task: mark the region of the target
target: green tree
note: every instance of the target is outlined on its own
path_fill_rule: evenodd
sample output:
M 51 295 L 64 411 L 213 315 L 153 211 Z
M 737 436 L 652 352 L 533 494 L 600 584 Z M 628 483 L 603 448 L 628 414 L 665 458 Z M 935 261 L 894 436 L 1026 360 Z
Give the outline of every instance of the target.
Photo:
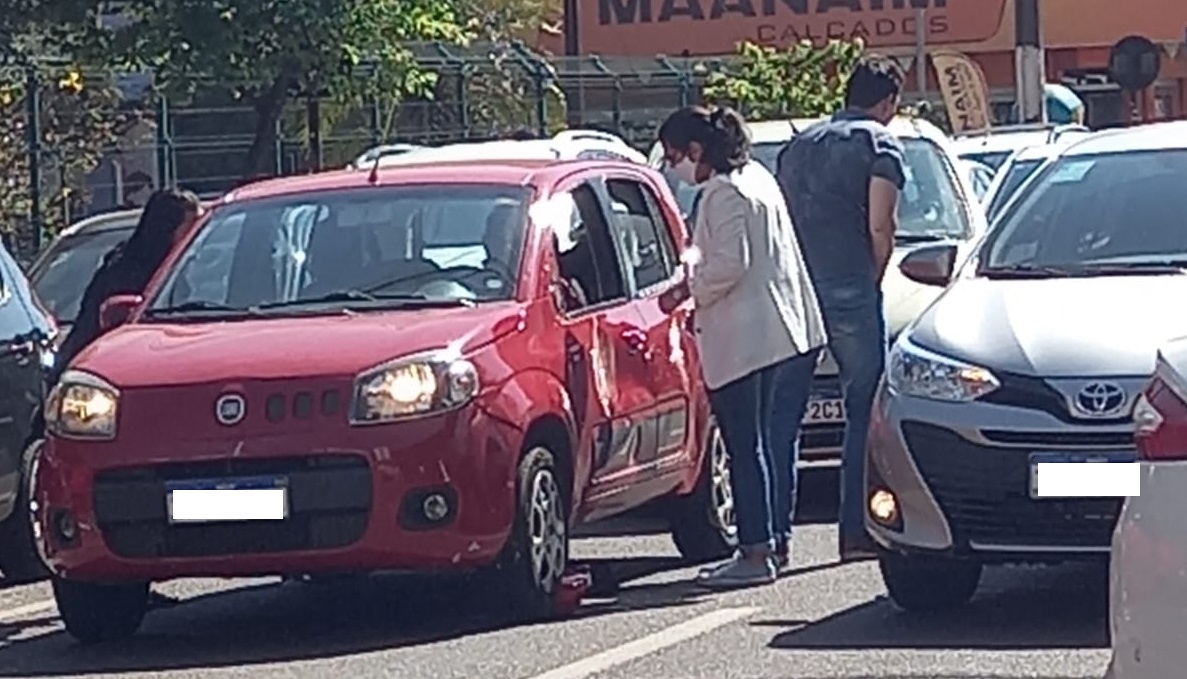
M 87 176 L 97 168 L 104 153 L 116 147 L 121 133 L 135 118 L 135 112 L 121 110 L 119 93 L 108 74 L 84 73 L 71 58 L 73 49 L 81 42 L 82 33 L 49 12 L 54 7 L 34 0 L 21 0 L 13 10 L 0 14 L 0 165 L 6 169 L 4 182 L 0 182 L 0 231 L 15 236 L 21 249 L 30 247 L 35 225 L 48 235 L 63 227 L 87 196 L 82 190 Z M 35 187 L 30 162 L 31 131 L 30 103 L 37 104 L 37 158 L 42 172 Z M 38 190 L 41 224 L 33 224 L 34 187 Z
M 736 107 L 748 117 L 756 120 L 799 117 L 816 117 L 830 113 L 842 106 L 844 99 L 844 83 L 864 51 L 863 42 L 833 40 L 821 46 L 808 41 L 802 41 L 782 50 L 746 42 L 740 44 L 736 55 L 727 65 L 708 74 L 703 91 L 706 100 Z
M 425 40 L 462 41 L 466 38 L 454 4 L 447 0 L 140 0 L 123 6 L 128 25 L 117 32 L 95 33 L 88 53 L 122 69 L 144 69 L 154 72 L 158 89 L 174 101 L 182 101 L 200 88 L 225 88 L 252 107 L 256 115 L 253 142 L 241 167 L 244 179 L 267 174 L 277 126 L 286 105 L 296 97 L 320 97 L 345 106 L 374 96 L 391 101 L 432 90 L 435 75 L 418 68 L 406 43 Z M 75 11 L 73 19 L 80 23 L 89 20 Z M 89 9 L 92 17 L 98 3 L 92 1 Z M 79 0 L 56 0 L 77 5 Z

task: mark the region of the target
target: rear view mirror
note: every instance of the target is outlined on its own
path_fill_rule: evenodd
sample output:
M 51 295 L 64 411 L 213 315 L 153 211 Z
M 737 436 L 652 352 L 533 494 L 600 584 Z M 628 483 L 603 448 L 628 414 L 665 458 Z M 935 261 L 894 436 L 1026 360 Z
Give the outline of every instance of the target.
M 957 246 L 948 244 L 938 245 L 923 246 L 907 254 L 899 264 L 900 271 L 908 279 L 924 285 L 940 287 L 947 287 L 953 275 L 958 251 Z
M 145 301 L 141 295 L 115 295 L 104 301 L 100 309 L 100 326 L 102 330 L 107 331 L 125 324 L 129 319 L 134 311 Z

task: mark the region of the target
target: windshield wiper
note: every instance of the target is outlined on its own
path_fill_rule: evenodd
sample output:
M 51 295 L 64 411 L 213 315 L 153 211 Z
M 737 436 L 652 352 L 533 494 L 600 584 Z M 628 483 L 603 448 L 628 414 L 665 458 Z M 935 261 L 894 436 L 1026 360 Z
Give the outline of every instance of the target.
M 171 306 L 146 309 L 145 316 L 151 316 L 181 314 L 199 312 L 244 313 L 250 314 L 253 310 L 202 300 L 194 300 Z
M 940 242 L 952 239 L 956 236 L 945 233 L 925 233 L 909 234 L 895 234 L 895 242 L 904 244 L 927 243 Z
M 1161 260 L 1130 262 L 1086 262 L 1081 265 L 1085 275 L 1156 275 L 1179 274 L 1187 273 L 1187 260 Z
M 379 304 L 395 306 L 437 307 L 466 307 L 475 306 L 472 300 L 449 298 L 434 298 L 419 294 L 383 294 L 354 289 L 328 293 L 322 296 L 266 303 L 255 306 L 254 310 L 263 310 L 341 302 L 360 302 L 370 304 Z
M 1052 266 L 1040 266 L 1024 264 L 1016 264 L 997 267 L 987 267 L 980 269 L 977 273 L 988 278 L 1017 278 L 1021 279 L 1056 278 L 1073 277 L 1078 271 L 1062 267 Z

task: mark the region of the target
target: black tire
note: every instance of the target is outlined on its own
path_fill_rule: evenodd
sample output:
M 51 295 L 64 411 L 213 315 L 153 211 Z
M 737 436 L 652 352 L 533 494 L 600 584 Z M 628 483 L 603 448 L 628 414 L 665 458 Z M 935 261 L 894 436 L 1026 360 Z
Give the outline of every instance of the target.
M 11 515 L 0 524 L 0 570 L 3 574 L 5 584 L 26 584 L 49 578 L 49 572 L 40 557 L 35 545 L 30 507 L 33 462 L 43 444 L 43 438 L 31 442 L 23 452 L 17 499 Z
M 960 559 L 883 553 L 879 558 L 879 565 L 883 581 L 893 602 L 902 609 L 913 612 L 936 612 L 954 609 L 967 604 L 975 593 L 979 584 L 983 568 L 980 562 Z
M 523 622 L 532 622 L 550 619 L 557 614 L 557 597 L 568 564 L 569 540 L 568 494 L 563 485 L 563 477 L 558 471 L 553 453 L 541 445 L 530 447 L 520 463 L 517 486 L 516 515 L 510 538 L 499 559 L 491 586 L 501 613 Z M 532 537 L 535 533 L 544 539 L 537 554 Z M 544 497 L 551 497 L 552 508 L 545 508 Z M 544 562 L 537 565 L 537 557 L 543 557 Z
M 729 457 L 716 422 L 712 420 L 706 438 L 706 448 L 701 472 L 694 490 L 689 495 L 673 497 L 668 504 L 668 522 L 673 541 L 685 560 L 697 564 L 720 559 L 733 553 L 737 546 L 736 526 L 733 517 L 733 501 L 729 475 Z
M 59 614 L 68 633 L 83 644 L 94 644 L 120 640 L 130 637 L 138 631 L 149 608 L 150 600 L 148 583 L 138 583 L 110 585 L 73 581 L 55 578 L 52 582 L 54 595 Z

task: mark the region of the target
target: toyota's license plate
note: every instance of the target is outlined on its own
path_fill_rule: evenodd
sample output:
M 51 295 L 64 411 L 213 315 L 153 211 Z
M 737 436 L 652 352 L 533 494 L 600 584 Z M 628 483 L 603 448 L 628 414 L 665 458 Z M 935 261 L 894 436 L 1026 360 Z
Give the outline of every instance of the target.
M 808 403 L 803 422 L 805 424 L 838 423 L 843 423 L 845 419 L 844 401 L 839 398 L 813 398 Z
M 1029 494 L 1032 499 L 1045 499 L 1063 497 L 1067 499 L 1068 495 L 1055 496 L 1041 490 L 1039 480 L 1039 465 L 1046 463 L 1060 464 L 1075 463 L 1134 463 L 1137 459 L 1136 452 L 1037 452 L 1030 455 L 1029 460 Z M 1095 495 L 1085 495 L 1091 497 Z
M 227 522 L 272 520 L 285 520 L 289 510 L 287 478 L 266 476 L 167 482 L 165 489 L 169 520 L 174 523 Z

